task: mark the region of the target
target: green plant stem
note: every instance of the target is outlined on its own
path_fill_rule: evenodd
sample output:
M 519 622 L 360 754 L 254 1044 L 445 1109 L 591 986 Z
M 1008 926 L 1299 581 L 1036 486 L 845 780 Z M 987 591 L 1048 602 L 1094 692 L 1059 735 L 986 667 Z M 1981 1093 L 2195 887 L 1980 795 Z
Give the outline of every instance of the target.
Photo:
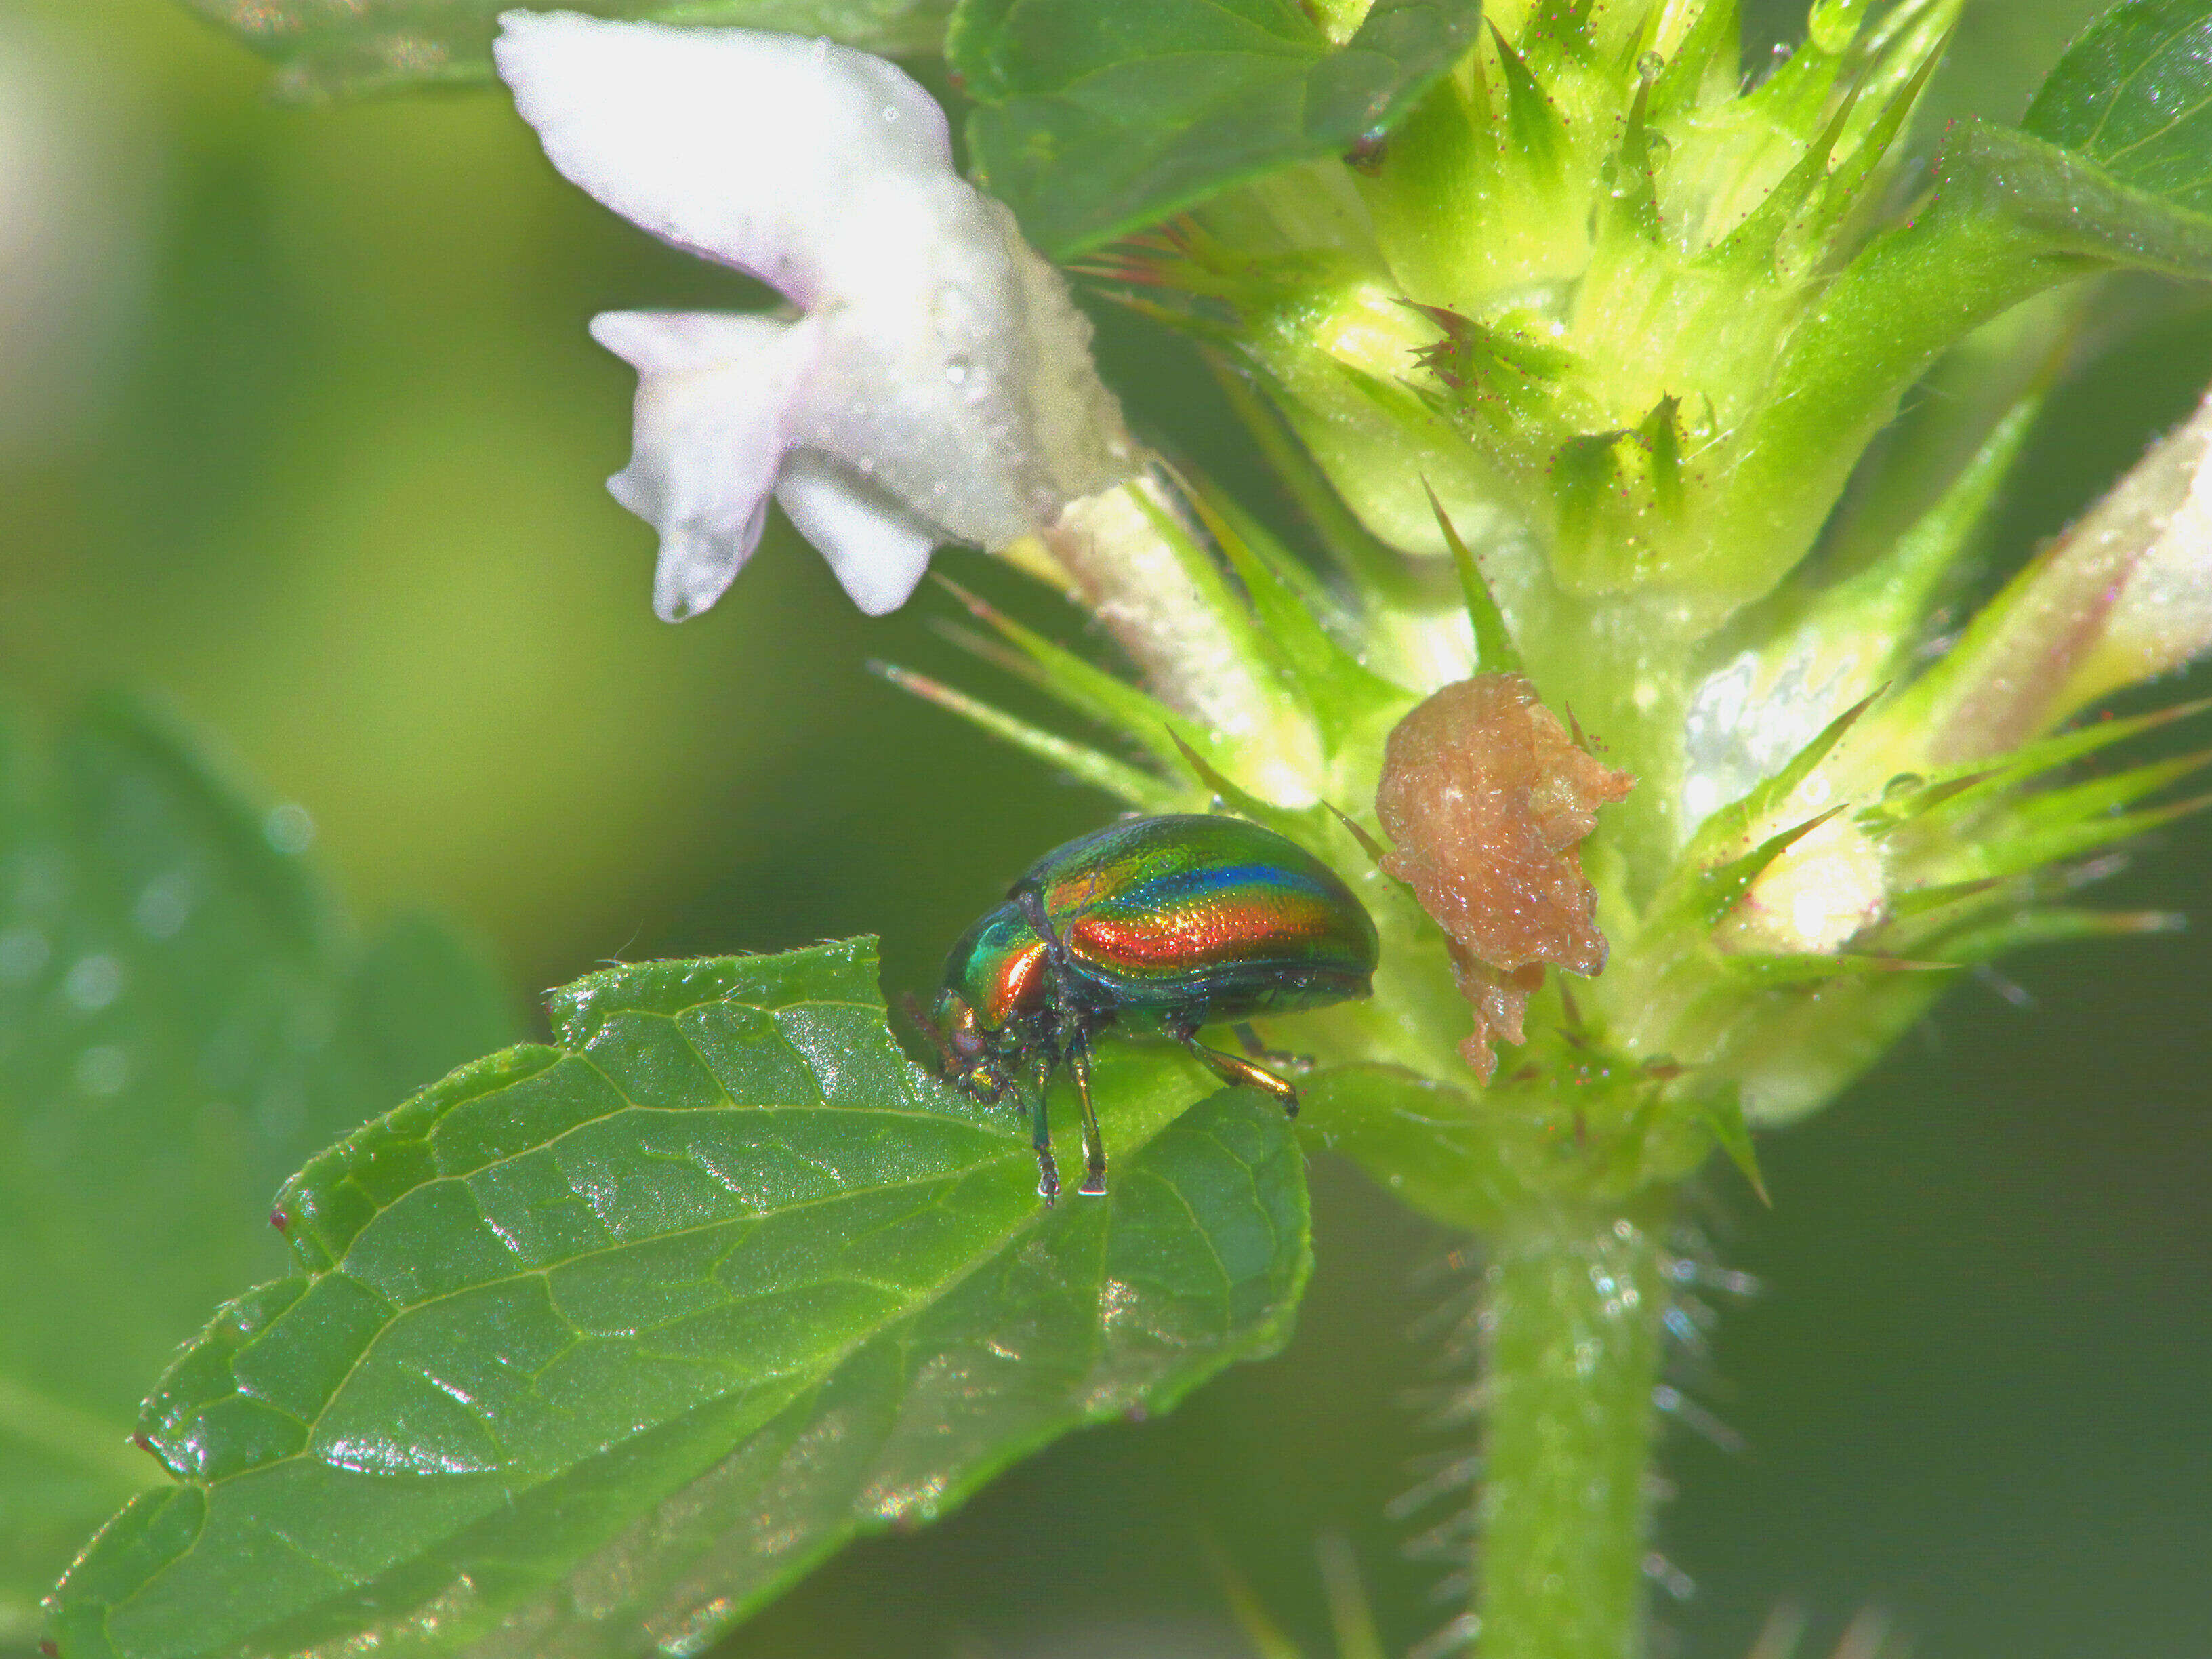
M 1660 1322 L 1668 1292 L 1662 1266 L 1671 1190 L 1615 1206 L 1544 1206 L 1513 1218 L 1492 1237 L 1481 1319 L 1486 1412 L 1476 1611 L 1482 1659 L 1632 1659 L 1644 1650 L 1644 1594 L 1653 1390 L 1661 1356 Z

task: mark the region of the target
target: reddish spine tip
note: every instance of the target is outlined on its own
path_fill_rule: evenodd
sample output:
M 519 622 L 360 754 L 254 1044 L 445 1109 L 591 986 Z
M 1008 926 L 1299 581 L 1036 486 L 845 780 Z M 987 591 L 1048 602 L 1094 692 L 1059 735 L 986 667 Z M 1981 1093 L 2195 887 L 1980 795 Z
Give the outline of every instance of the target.
M 284 1209 L 279 1207 L 271 1210 L 269 1218 L 270 1224 L 281 1233 L 288 1231 L 290 1223 L 290 1218 Z

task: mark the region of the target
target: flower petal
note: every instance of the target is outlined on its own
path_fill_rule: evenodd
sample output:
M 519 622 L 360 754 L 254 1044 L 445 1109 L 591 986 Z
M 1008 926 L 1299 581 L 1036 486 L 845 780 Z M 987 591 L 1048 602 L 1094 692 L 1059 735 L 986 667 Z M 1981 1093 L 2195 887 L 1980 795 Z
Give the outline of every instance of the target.
M 892 501 L 824 458 L 801 450 L 789 457 L 776 488 L 776 500 L 802 536 L 822 553 L 857 608 L 872 616 L 885 614 L 904 604 L 925 572 L 939 536 Z
M 822 464 L 793 481 L 789 510 L 865 610 L 890 609 L 912 590 L 935 543 L 956 539 L 1001 549 L 1056 521 L 1067 506 L 1133 475 L 1137 454 L 1089 355 L 1090 327 L 1058 274 L 1024 241 L 1011 213 L 953 173 L 943 112 L 895 66 L 828 43 L 744 30 L 691 29 L 518 12 L 505 14 L 497 62 L 557 168 L 601 200 L 665 239 L 762 276 L 807 310 L 799 325 L 698 317 L 601 319 L 600 337 L 641 368 L 636 459 L 612 484 L 619 499 L 660 527 L 665 542 L 655 605 L 664 617 L 688 615 L 720 593 L 758 538 L 760 504 L 784 455 L 804 449 Z
M 817 347 L 811 324 L 714 313 L 611 313 L 593 319 L 592 337 L 639 370 L 632 463 L 609 480 L 609 489 L 624 507 L 655 525 L 662 535 L 653 608 L 665 621 L 680 621 L 714 603 L 757 545 L 769 494 L 788 449 L 790 409 Z
M 1025 244 L 1008 210 L 954 178 L 905 197 L 900 207 L 928 221 L 887 246 L 871 281 L 821 313 L 823 350 L 795 419 L 800 442 L 842 460 L 953 539 L 997 550 L 1054 521 L 1066 504 L 1132 477 L 1137 463 L 1117 406 L 1091 367 L 1089 320 L 1074 307 L 1059 275 Z
M 917 174 L 953 177 L 945 118 L 933 100 L 904 73 L 884 60 L 823 40 L 743 29 L 700 29 L 603 21 L 573 13 L 507 12 L 493 52 L 500 71 L 558 171 L 602 203 L 665 240 L 750 272 L 805 305 L 877 278 L 881 240 L 868 201 L 902 193 Z

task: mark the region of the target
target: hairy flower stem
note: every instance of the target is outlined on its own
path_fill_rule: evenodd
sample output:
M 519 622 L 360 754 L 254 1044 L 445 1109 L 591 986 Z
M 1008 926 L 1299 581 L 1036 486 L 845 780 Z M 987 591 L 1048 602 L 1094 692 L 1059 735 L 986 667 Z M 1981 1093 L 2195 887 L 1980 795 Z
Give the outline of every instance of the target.
M 1091 611 L 1137 666 L 1149 689 L 1166 703 L 1239 737 L 1248 736 L 1260 723 L 1254 677 L 1220 623 L 1221 611 L 1204 587 L 1212 571 L 1188 541 L 1182 507 L 1163 479 L 1151 474 L 1072 503 L 1042 539 L 1070 580 L 1075 601 Z
M 1512 1218 L 1490 1237 L 1480 1326 L 1486 1407 L 1475 1612 L 1482 1659 L 1632 1659 L 1644 1651 L 1644 1568 L 1649 1514 L 1647 1467 L 1652 1440 L 1652 1395 L 1661 1358 L 1660 1327 L 1668 1297 L 1662 1249 L 1673 1192 L 1644 1195 L 1622 1206 L 1540 1206 Z
M 1251 756 L 1255 769 L 1242 781 L 1277 802 L 1310 805 L 1321 763 L 1310 720 L 1283 696 L 1249 631 L 1222 626 L 1238 605 L 1212 552 L 1198 538 L 1182 501 L 1160 472 L 1151 470 L 1133 480 L 1074 501 L 1038 538 L 1050 565 L 1012 556 L 1040 575 L 1054 568 L 1065 574 L 1073 600 L 1091 611 L 1137 668 L 1146 689 L 1163 703 L 1192 719 L 1201 732 Z

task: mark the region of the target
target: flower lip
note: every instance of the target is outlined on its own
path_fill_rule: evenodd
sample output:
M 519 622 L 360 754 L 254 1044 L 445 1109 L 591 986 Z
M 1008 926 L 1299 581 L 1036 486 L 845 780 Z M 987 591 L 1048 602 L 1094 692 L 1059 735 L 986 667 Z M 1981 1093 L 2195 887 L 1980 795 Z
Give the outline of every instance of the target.
M 887 207 L 919 181 L 954 181 L 945 117 L 928 94 L 892 64 L 825 40 L 746 29 L 704 29 L 516 10 L 501 14 L 494 59 L 556 169 L 605 205 L 672 246 L 748 272 L 808 309 L 878 277 L 863 209 Z
M 1024 243 L 1009 212 L 953 173 L 945 117 L 926 93 L 890 64 L 831 43 L 753 31 L 613 22 L 569 13 L 508 12 L 494 54 L 556 167 L 596 198 L 670 243 L 761 277 L 803 308 L 799 319 L 618 312 L 595 320 L 594 337 L 639 370 L 635 453 L 610 488 L 662 533 L 655 610 L 675 621 L 713 604 L 754 550 L 771 493 L 865 611 L 878 614 L 904 602 L 939 543 L 960 540 L 998 549 L 1054 522 L 1066 505 L 1133 475 L 1136 453 L 1088 355 L 1089 327 L 1054 271 Z

